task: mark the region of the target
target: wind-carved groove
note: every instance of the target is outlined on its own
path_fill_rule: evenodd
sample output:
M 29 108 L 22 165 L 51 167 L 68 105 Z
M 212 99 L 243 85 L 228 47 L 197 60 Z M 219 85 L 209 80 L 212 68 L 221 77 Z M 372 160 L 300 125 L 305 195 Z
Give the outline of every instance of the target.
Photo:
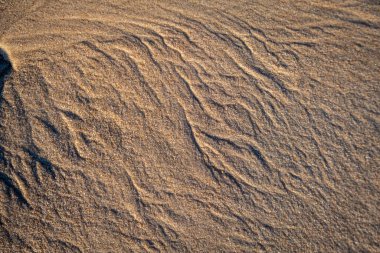
M 25 206 L 30 207 L 30 203 L 29 202 L 20 188 L 14 180 L 5 173 L 0 171 L 0 182 L 4 184 L 8 189 L 8 190 L 12 190 L 15 195 L 20 203 Z M 7 193 L 10 194 L 10 192 Z
M 221 179 L 226 183 L 225 179 L 227 179 L 241 191 L 243 191 L 243 187 L 239 180 L 234 177 L 230 172 L 223 170 L 220 169 L 213 164 L 209 156 L 205 150 L 203 150 L 196 137 L 192 126 L 188 120 L 186 114 L 185 116 L 186 122 L 189 131 L 188 132 L 193 143 L 198 151 L 202 157 L 203 161 L 205 165 L 209 171 L 212 177 L 216 182 L 220 184 L 221 183 Z
M 37 163 L 39 163 L 45 171 L 46 172 L 55 180 L 57 176 L 56 169 L 51 162 L 47 159 L 41 156 L 29 149 L 25 148 L 24 150 L 27 154 L 28 153 L 32 160 L 32 168 L 35 175 L 38 183 L 41 183 L 40 179 L 39 179 L 37 171 Z
M 8 162 L 5 155 L 5 150 L 1 145 L 0 147 L 0 163 L 1 163 L 5 166 L 9 165 L 8 164 Z
M 251 145 L 248 145 L 249 149 L 250 152 L 254 154 L 256 158 L 257 158 L 264 168 L 268 170 L 268 172 L 271 172 L 270 167 L 268 164 L 267 160 L 265 158 L 259 150 Z

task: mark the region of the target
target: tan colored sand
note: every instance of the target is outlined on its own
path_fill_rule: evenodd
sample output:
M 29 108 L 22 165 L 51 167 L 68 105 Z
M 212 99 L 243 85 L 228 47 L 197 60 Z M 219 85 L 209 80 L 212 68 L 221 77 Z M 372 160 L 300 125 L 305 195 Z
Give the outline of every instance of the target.
M 3 59 L 2 68 L 12 64 L 13 71 L 1 71 L 0 134 L 0 252 L 380 252 L 379 108 L 380 56 L 380 1 L 280 1 L 270 0 L 248 1 L 111 1 L 89 0 L 29 1 L 4 1 L 0 2 L 0 46 L 10 58 L 10 63 Z

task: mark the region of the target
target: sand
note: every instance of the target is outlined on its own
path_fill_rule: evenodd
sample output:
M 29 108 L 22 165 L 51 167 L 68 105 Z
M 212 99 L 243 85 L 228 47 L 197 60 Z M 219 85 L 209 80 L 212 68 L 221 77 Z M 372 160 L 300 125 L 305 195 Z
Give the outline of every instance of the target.
M 375 0 L 322 1 L 261 0 L 253 1 L 190 1 L 56 0 L 1 0 L 0 8 L 0 252 L 380 252 L 380 179 L 379 175 L 380 73 L 380 2 Z

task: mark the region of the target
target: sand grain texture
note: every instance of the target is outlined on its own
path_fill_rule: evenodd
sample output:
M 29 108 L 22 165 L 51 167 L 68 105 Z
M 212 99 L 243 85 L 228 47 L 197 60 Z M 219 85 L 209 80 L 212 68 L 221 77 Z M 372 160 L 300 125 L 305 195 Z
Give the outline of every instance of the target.
M 0 93 L 0 252 L 380 252 L 379 108 L 380 54 L 380 1 L 278 1 L 270 0 L 248 1 L 90 1 L 48 0 L 22 1 L 0 1 Z

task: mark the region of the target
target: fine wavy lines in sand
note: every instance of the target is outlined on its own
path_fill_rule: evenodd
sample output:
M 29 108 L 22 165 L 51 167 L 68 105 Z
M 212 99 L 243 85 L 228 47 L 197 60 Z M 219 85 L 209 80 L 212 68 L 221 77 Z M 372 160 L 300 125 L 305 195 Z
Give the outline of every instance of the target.
M 216 112 L 213 104 L 218 103 L 224 106 L 225 98 L 222 94 L 216 99 L 215 95 L 202 93 L 202 86 L 208 85 L 215 90 L 222 81 L 216 74 L 221 71 L 227 76 L 244 76 L 238 85 L 231 79 L 230 84 L 236 86 L 241 93 L 248 92 L 254 87 L 261 92 L 257 94 L 252 93 L 248 95 L 248 108 L 257 103 L 266 105 L 261 107 L 265 118 L 273 118 L 276 113 L 276 104 L 281 104 L 278 94 L 271 94 L 277 91 L 287 93 L 285 86 L 278 78 L 263 66 L 258 66 L 253 51 L 244 40 L 229 31 L 222 32 L 217 28 L 206 25 L 204 20 L 191 19 L 182 14 L 174 13 L 181 18 L 174 22 L 163 19 L 166 23 L 158 20 L 157 27 L 149 28 L 150 22 L 134 21 L 139 27 L 124 26 L 120 24 L 103 24 L 97 20 L 75 20 L 78 26 L 73 26 L 73 31 L 77 31 L 91 23 L 102 33 L 111 29 L 116 32 L 112 36 L 98 37 L 94 40 L 86 40 L 87 36 L 94 36 L 90 31 L 84 31 L 78 39 L 76 32 L 57 36 L 52 33 L 31 35 L 21 38 L 14 37 L 14 43 L 21 39 L 32 41 L 39 46 L 41 40 L 53 37 L 52 43 L 63 38 L 58 36 L 67 36 L 68 41 L 77 41 L 59 54 L 53 53 L 48 60 L 55 63 L 54 71 L 41 70 L 54 83 L 65 83 L 74 90 L 82 89 L 82 95 L 90 100 L 101 101 L 95 110 L 105 112 L 115 107 L 101 106 L 110 104 L 105 100 L 112 98 L 116 101 L 127 101 L 134 99 L 158 106 L 169 98 L 162 92 L 166 88 L 172 96 L 177 98 L 185 111 L 189 114 L 188 125 L 198 125 L 207 136 L 213 136 L 212 131 L 224 128 L 233 133 L 238 133 L 238 128 L 230 126 L 217 126 L 217 121 L 221 122 L 222 115 Z M 215 146 L 214 152 L 198 149 L 203 155 L 215 161 L 214 167 L 225 167 L 216 170 L 223 174 L 239 188 L 242 180 L 247 185 L 251 184 L 249 180 L 236 176 L 234 165 L 245 160 L 256 159 L 255 165 L 271 170 L 264 159 L 265 155 L 253 148 L 245 150 L 254 156 L 248 159 L 241 156 L 230 165 L 225 161 L 230 159 L 236 147 L 223 148 L 219 142 L 215 142 L 210 146 Z M 50 92 L 56 101 L 62 100 L 77 101 L 77 95 L 68 90 L 61 92 L 58 85 L 52 85 L 57 88 L 54 92 Z M 75 138 L 78 144 L 80 139 L 75 130 L 82 124 L 69 122 L 66 131 L 71 131 L 69 139 Z M 113 131 L 101 138 L 114 149 L 123 145 L 110 139 Z M 260 101 L 261 94 L 267 94 L 274 99 L 273 103 Z M 153 65 L 157 71 L 157 76 L 152 78 L 150 73 Z M 214 48 L 209 48 L 205 42 L 209 40 L 214 41 Z M 62 73 L 67 75 L 55 77 L 49 73 Z M 242 103 L 236 97 L 228 103 Z M 219 81 L 211 83 L 207 80 L 210 76 Z M 240 113 L 224 116 L 231 119 Z M 169 82 L 163 83 L 157 81 L 156 77 Z M 134 36 L 128 35 L 137 29 L 138 33 Z M 213 121 L 214 129 L 206 127 Z M 204 71 L 200 74 L 197 66 L 201 66 Z M 74 147 L 75 152 L 81 157 L 79 149 Z M 104 113 L 104 118 L 110 118 L 109 113 Z M 120 136 L 122 131 L 117 130 L 115 135 Z M 125 116 L 119 114 L 120 123 Z M 61 55 L 65 55 L 66 60 L 62 61 Z M 267 86 L 270 81 L 275 87 Z M 50 166 L 46 166 L 47 170 L 52 172 Z M 46 52 L 53 48 L 48 45 Z M 204 51 L 209 53 L 200 57 Z M 256 102 L 251 100 L 258 97 Z M 147 105 L 140 105 L 143 109 Z M 125 35 L 119 36 L 124 31 Z M 46 30 L 42 24 L 42 30 Z M 77 60 L 77 64 L 71 64 Z M 218 87 L 224 92 L 224 88 Z M 88 110 L 83 107 L 85 113 Z M 194 117 L 198 114 L 202 117 Z M 100 128 L 97 132 L 103 132 Z M 129 91 L 125 92 L 127 86 Z
M 215 11 L 211 14 L 216 17 L 217 23 L 213 20 L 208 20 L 207 15 L 198 17 L 200 22 L 196 24 L 200 25 L 203 23 L 208 25 L 202 25 L 205 27 L 210 27 L 207 30 L 229 44 L 229 47 L 236 48 L 242 52 L 239 56 L 250 56 L 250 65 L 254 64 L 257 65 L 259 59 L 265 61 L 260 63 L 261 64 L 265 63 L 268 66 L 273 66 L 282 67 L 286 69 L 288 65 L 277 51 L 283 47 L 281 45 L 270 38 L 260 29 L 253 27 L 246 22 L 227 12 L 223 11 Z M 257 48 L 260 44 L 263 48 Z M 271 59 L 274 60 L 267 61 Z
M 195 43 L 192 40 L 188 34 L 182 30 L 185 22 L 193 31 L 192 34 L 201 32 L 204 33 L 214 41 L 225 41 L 221 46 L 220 50 L 225 50 L 229 51 L 233 49 L 231 52 L 234 56 L 234 58 L 239 59 L 235 64 L 245 75 L 253 75 L 257 78 L 258 76 L 262 78 L 269 79 L 275 84 L 279 86 L 281 91 L 286 91 L 284 84 L 280 83 L 279 79 L 273 76 L 274 75 L 263 68 L 258 66 L 253 60 L 252 50 L 246 45 L 244 41 L 234 36 L 231 37 L 226 34 L 224 34 L 214 31 L 210 28 L 199 21 L 190 19 L 181 14 L 180 26 L 177 28 L 178 23 L 168 27 L 167 30 L 172 31 L 179 31 L 179 33 L 185 40 L 185 42 L 182 38 L 172 41 L 171 45 L 165 44 L 161 46 L 167 50 L 169 45 L 173 51 L 180 52 L 181 59 L 185 56 L 194 55 L 194 51 L 197 52 L 200 47 Z M 91 23 L 96 22 L 95 28 L 99 31 L 107 31 L 116 29 L 118 34 L 122 33 L 124 28 L 124 30 L 128 31 L 128 27 L 116 28 L 112 25 L 107 25 L 100 22 L 102 21 L 92 21 L 85 22 L 80 19 L 77 29 L 74 25 L 73 31 L 77 30 L 77 33 L 81 31 L 80 26 L 87 26 L 87 22 Z M 77 36 L 78 34 L 67 34 L 68 36 L 67 41 L 78 40 Z M 221 61 L 227 65 L 229 61 L 224 61 L 220 59 L 213 59 L 211 64 L 208 65 L 215 66 L 215 63 Z M 175 49 L 179 44 L 184 42 L 184 45 L 179 49 Z M 88 36 L 92 33 L 87 34 L 87 29 L 85 35 L 80 35 L 79 39 L 83 36 Z M 159 41 L 164 42 L 166 37 L 161 37 Z M 186 52 L 186 48 L 195 49 L 188 52 Z M 46 34 L 49 38 L 53 34 Z M 43 36 L 37 40 L 44 40 Z M 247 59 L 245 55 L 252 56 Z M 41 37 L 37 34 L 34 38 Z M 240 61 L 245 58 L 245 63 Z M 205 52 L 204 48 L 200 53 Z M 170 42 L 170 38 L 165 40 L 168 40 L 166 41 Z M 58 35 L 56 39 L 60 39 Z M 75 35 L 75 39 L 72 37 Z M 47 41 L 51 41 L 48 38 Z M 52 42 L 54 44 L 54 38 Z
M 376 104 L 367 83 L 376 83 L 373 64 L 369 64 L 369 53 L 358 46 L 351 53 L 351 34 L 369 36 L 378 26 L 373 18 L 339 10 L 343 5 L 327 6 L 265 1 L 258 3 L 227 2 L 219 7 L 214 0 L 201 6 L 188 2 L 179 4 L 162 2 L 143 6 L 140 2 L 123 3 L 100 1 L 86 1 L 74 4 L 69 1 L 57 1 L 10 28 L 2 38 L 21 65 L 20 71 L 13 71 L 4 86 L 1 125 L 0 174 L 1 200 L 9 203 L 14 212 L 3 212 L 8 218 L 0 224 L 33 247 L 41 241 L 56 251 L 118 251 L 200 251 L 288 251 L 292 249 L 316 250 L 328 238 L 334 250 L 327 246 L 321 251 L 360 251 L 356 238 L 374 234 L 375 230 L 360 221 L 374 221 L 368 213 L 373 202 L 361 197 L 375 192 L 369 178 L 375 177 L 367 167 L 375 167 Z M 45 233 L 34 233 L 32 240 L 23 234 L 30 221 Z M 9 74 L 9 63 L 3 61 L 0 78 Z M 352 240 L 344 234 L 352 230 Z
M 175 13 L 174 15 L 180 17 L 180 22 L 177 22 L 169 20 L 167 22 L 174 24 L 182 29 L 191 29 L 195 31 L 204 33 L 213 40 L 225 43 L 225 50 L 232 50 L 233 53 L 239 56 L 238 59 L 243 59 L 248 62 L 239 64 L 248 65 L 251 69 L 253 64 L 257 68 L 262 68 L 262 63 L 258 63 L 257 58 L 261 55 L 267 55 L 264 53 L 268 53 L 279 61 L 279 57 L 269 49 L 266 43 L 273 43 L 273 40 L 270 39 L 259 29 L 254 28 L 230 14 L 223 12 L 218 12 L 214 15 L 220 18 L 217 23 L 209 23 L 207 18 L 202 17 L 196 20 L 188 18 L 186 15 L 178 12 L 166 10 L 170 13 Z M 264 45 L 264 52 L 257 52 L 251 48 L 255 43 L 251 42 L 258 42 Z M 274 43 L 274 46 L 282 46 L 277 43 Z M 251 36 L 249 41 L 247 40 L 247 36 Z M 256 39 L 258 35 L 261 39 Z M 237 31 L 243 29 L 243 31 Z M 255 56 L 252 54 L 256 53 Z M 268 60 L 266 56 L 266 61 Z
M 144 87 L 144 74 L 141 66 L 143 62 L 142 59 L 156 66 L 160 66 L 160 64 L 179 65 L 186 70 L 186 74 L 190 79 L 186 80 L 187 78 L 183 74 L 179 74 L 179 68 L 174 68 L 174 71 L 181 82 L 187 89 L 188 97 L 187 94 L 181 104 L 187 104 L 189 99 L 190 98 L 194 100 L 206 114 L 210 114 L 212 118 L 212 112 L 202 105 L 206 102 L 203 101 L 207 99 L 198 98 L 197 92 L 194 83 L 205 83 L 200 76 L 193 64 L 194 59 L 192 60 L 186 57 L 192 53 L 187 52 L 184 48 L 178 48 L 176 43 L 169 43 L 168 39 L 164 36 L 153 33 L 156 36 L 152 38 L 155 43 L 160 45 L 169 55 L 177 55 L 178 61 L 174 63 L 173 60 L 167 61 L 167 57 L 160 55 L 160 50 L 153 51 L 138 38 L 130 40 L 129 39 L 120 41 L 125 44 L 126 42 L 129 47 L 119 48 L 122 50 L 126 50 L 130 55 L 131 62 L 130 68 L 134 69 L 134 70 Z M 226 42 L 226 44 L 221 47 L 228 48 L 244 48 L 249 49 L 241 43 L 237 45 L 227 37 L 223 38 L 221 37 L 226 35 L 217 34 L 217 33 L 204 26 L 203 24 L 196 22 L 197 25 L 192 28 L 194 30 L 206 30 L 209 36 L 217 36 L 216 38 Z M 110 64 L 100 63 L 105 60 L 114 66 L 119 61 L 114 57 L 99 49 L 88 42 L 85 42 L 84 45 L 89 46 L 90 49 L 104 56 L 104 60 L 97 58 L 99 64 L 105 68 Z M 252 73 L 247 73 L 252 68 L 246 67 L 242 70 L 241 63 L 232 59 L 232 63 L 245 74 L 248 78 L 252 78 Z M 200 47 L 190 39 L 189 35 L 182 35 L 183 37 L 182 42 L 186 43 L 194 50 Z M 269 73 L 261 69 L 255 69 L 261 76 L 265 76 L 277 82 Z M 209 64 L 213 65 L 216 60 L 214 59 L 209 59 Z M 240 55 L 252 55 L 252 53 L 243 53 Z M 231 74 L 235 74 L 236 70 L 232 70 Z M 149 97 L 153 97 L 151 91 Z M 179 28 L 175 29 L 177 34 Z M 238 60 L 243 57 L 237 57 Z M 232 67 L 226 67 L 226 70 Z M 146 53 L 141 54 L 141 51 Z M 206 75 L 210 73 L 205 73 Z M 261 155 L 257 157 L 262 157 Z

